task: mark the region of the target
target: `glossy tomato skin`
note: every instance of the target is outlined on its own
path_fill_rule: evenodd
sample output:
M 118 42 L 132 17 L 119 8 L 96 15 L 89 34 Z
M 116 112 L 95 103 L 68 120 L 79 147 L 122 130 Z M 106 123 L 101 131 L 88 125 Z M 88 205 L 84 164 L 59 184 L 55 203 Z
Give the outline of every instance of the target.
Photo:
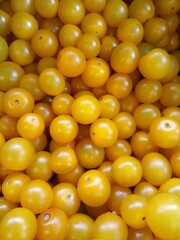
M 26 208 L 20 207 L 10 210 L 6 215 L 5 215 L 1 221 L 0 226 L 0 235 L 2 239 L 7 240 L 11 240 L 9 239 L 16 240 L 14 239 L 25 240 L 31 240 L 35 237 L 37 229 L 37 221 L 35 216 L 32 211 Z
M 54 208 L 49 208 L 49 209 L 41 213 L 37 218 L 37 228 L 36 239 L 39 240 L 46 240 L 50 239 L 55 240 L 65 240 L 68 232 L 68 218 L 66 214 L 62 211 L 60 209 Z
M 158 146 L 164 148 L 171 148 L 176 146 L 180 141 L 180 127 L 179 122 L 178 122 L 171 118 L 165 117 L 162 117 L 158 118 L 151 124 L 149 133 L 152 141 L 154 143 Z
M 178 223 L 180 218 L 180 210 L 179 205 L 180 207 L 180 201 L 179 197 L 173 194 L 167 193 L 161 193 L 156 195 L 151 199 L 148 202 L 146 216 L 147 223 L 152 232 L 159 237 L 162 238 L 166 239 L 171 238 L 175 238 L 176 239 L 180 237 L 180 231 Z
M 19 137 L 15 137 L 7 141 L 2 147 L 0 151 L 1 164 L 7 168 L 11 170 L 24 170 L 32 164 L 34 160 L 35 156 L 35 151 L 33 146 L 30 141 L 24 138 Z
M 103 205 L 108 199 L 110 195 L 110 183 L 108 179 L 103 173 L 98 170 L 92 169 L 94 170 L 89 170 L 81 175 L 80 179 L 79 179 L 77 187 L 78 193 L 82 202 L 83 202 L 87 205 L 93 207 L 97 207 Z
M 116 240 L 126 240 L 128 236 L 128 229 L 126 224 L 122 219 L 121 217 L 113 213 L 107 212 L 108 213 L 101 214 L 95 221 L 94 226 L 94 230 L 93 237 L 95 238 L 107 240 L 109 239 Z

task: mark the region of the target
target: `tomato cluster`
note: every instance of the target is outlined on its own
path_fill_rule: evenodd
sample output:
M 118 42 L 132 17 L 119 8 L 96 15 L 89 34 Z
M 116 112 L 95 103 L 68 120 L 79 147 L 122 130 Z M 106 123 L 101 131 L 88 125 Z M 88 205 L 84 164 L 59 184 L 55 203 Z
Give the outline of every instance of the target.
M 0 0 L 0 240 L 149 240 L 180 240 L 180 78 L 179 74 L 180 66 L 180 0 L 174 0 L 38 0 Z

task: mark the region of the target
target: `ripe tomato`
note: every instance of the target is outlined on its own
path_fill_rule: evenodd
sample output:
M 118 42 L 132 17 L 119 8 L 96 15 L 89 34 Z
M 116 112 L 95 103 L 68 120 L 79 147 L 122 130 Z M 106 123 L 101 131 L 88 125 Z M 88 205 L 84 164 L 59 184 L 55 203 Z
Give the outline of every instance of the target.
M 6 60 L 8 56 L 8 45 L 5 39 L 1 36 L 0 37 L 0 62 L 6 61 Z
M 178 223 L 180 220 L 180 201 L 179 197 L 174 194 L 166 193 L 161 193 L 156 195 L 149 200 L 147 205 L 146 218 L 147 223 L 152 232 L 158 236 L 159 237 L 165 239 L 171 238 L 172 239 L 176 239 L 180 237 L 180 229 Z
M 104 149 L 99 147 L 94 144 L 90 138 L 89 136 L 88 138 L 84 138 L 79 141 L 76 146 L 75 151 L 77 156 L 78 162 L 81 166 L 87 169 L 91 169 L 94 168 L 99 167 L 104 160 L 105 154 L 105 153 Z
M 122 218 L 126 223 L 129 226 L 133 228 L 138 229 L 144 228 L 147 226 L 146 219 L 146 211 L 148 200 L 143 196 L 135 194 L 131 194 L 122 199 L 120 207 L 120 213 L 122 217 Z
M 139 60 L 140 55 L 138 49 L 135 44 L 131 42 L 125 41 L 116 46 L 113 50 L 111 55 L 110 62 L 112 68 L 115 72 L 122 73 L 127 73 L 127 74 L 131 73 L 137 68 Z
M 34 34 L 35 34 L 38 29 L 38 23 L 34 16 L 33 16 L 27 12 L 23 11 L 15 12 L 11 19 L 11 29 L 14 35 L 19 38 L 22 39 L 26 40 L 30 40 Z M 23 18 L 23 22 L 22 20 Z
M 59 52 L 57 60 L 57 67 L 62 74 L 67 77 L 76 77 L 80 75 L 84 70 L 86 65 L 86 61 L 85 56 L 82 51 L 74 47 L 65 47 Z
M 176 146 L 180 141 L 180 126 L 179 122 L 178 122 L 172 118 L 168 117 L 161 117 L 156 119 L 155 119 L 151 125 L 149 131 L 150 137 L 153 143 L 162 148 L 172 148 Z
M 106 91 L 110 94 L 114 95 L 115 97 L 119 99 L 123 99 L 129 95 L 132 90 L 133 85 L 132 80 L 132 79 L 128 74 L 122 73 L 115 73 L 111 75 L 107 81 L 105 87 L 106 87 Z
M 135 157 L 130 156 L 126 155 L 122 155 L 113 162 L 112 167 L 112 176 L 115 182 L 124 187 L 130 187 L 134 186 L 138 183 L 139 183 L 142 177 L 143 172 L 141 164 Z
M 86 14 L 81 23 L 81 28 L 83 33 L 92 33 L 98 37 L 100 39 L 105 36 L 105 35 L 107 31 L 107 24 L 104 18 L 100 13 L 92 12 L 87 14 Z
M 49 209 L 41 213 L 37 218 L 37 229 L 36 238 L 34 239 L 41 240 L 46 240 L 50 239 L 55 240 L 65 240 L 67 236 L 68 232 L 68 218 L 66 214 L 62 211 L 60 209 L 54 208 L 49 208 Z
M 137 19 L 131 18 L 127 18 L 123 20 L 119 23 L 117 30 L 117 39 L 121 42 L 128 41 L 134 43 L 135 45 L 139 44 L 142 41 L 144 33 L 143 25 Z
M 65 87 L 65 80 L 63 75 L 55 68 L 47 68 L 42 71 L 39 76 L 39 84 L 44 93 L 49 94 L 47 95 L 55 96 L 63 92 L 63 91 Z
M 2 192 L 4 196 L 8 200 L 16 203 L 20 202 L 20 194 L 22 189 L 25 185 L 31 181 L 31 178 L 27 175 L 23 173 L 15 173 L 7 176 L 4 180 L 2 184 Z
M 92 33 L 83 33 L 78 39 L 76 44 L 77 48 L 81 50 L 84 54 L 87 60 L 88 59 L 93 58 L 93 57 L 97 57 L 100 51 L 101 44 L 100 41 L 97 36 Z
M 24 170 L 32 164 L 35 158 L 35 151 L 33 146 L 30 141 L 24 138 L 16 137 L 15 137 L 5 142 L 7 143 L 5 143 L 1 148 L 0 150 L 0 154 L 1 164 L 7 168 L 11 170 Z
M 94 170 L 89 170 L 82 174 L 78 181 L 77 188 L 78 193 L 81 200 L 83 202 L 87 205 L 93 207 L 97 207 L 103 205 L 108 199 L 110 195 L 110 189 L 111 189 L 109 180 L 108 179 L 101 171 L 93 169 Z
M 113 0 L 109 0 L 111 1 L 107 1 L 106 5 L 103 11 L 103 15 L 108 25 L 114 28 L 118 27 L 118 26 L 120 22 L 128 17 L 128 8 L 125 2 L 123 1 Z
M 49 163 L 50 163 L 50 159 L 51 155 L 49 152 L 45 151 L 37 151 L 35 154 L 35 160 L 33 162 L 25 171 L 27 175 L 28 176 L 32 179 L 40 179 L 45 181 L 49 181 L 53 174 L 52 170 Z
M 3 61 L 5 62 L 1 62 L 0 65 L 1 72 L 0 73 L 0 90 L 3 91 L 7 91 L 11 89 L 19 86 L 20 79 L 25 75 L 23 68 L 16 63 L 9 61 Z
M 156 186 L 159 186 L 171 178 L 172 172 L 171 166 L 167 158 L 165 157 L 161 154 L 157 152 L 149 152 L 151 153 L 147 153 L 142 159 L 141 164 L 143 171 L 143 176 L 145 179 L 147 181 L 152 184 Z
M 159 193 L 168 193 L 177 194 L 175 195 L 180 196 L 180 186 L 179 188 L 180 184 L 179 186 L 180 182 L 180 179 L 178 178 L 172 178 L 168 180 L 161 185 L 159 189 Z
M 44 131 L 45 127 L 45 123 L 42 117 L 39 115 L 35 113 L 28 113 L 26 114 L 25 114 L 18 119 L 17 126 L 17 130 L 20 136 L 27 139 L 34 139 L 41 136 Z
M 43 57 L 51 57 L 55 54 L 58 49 L 58 42 L 57 38 L 55 34 L 49 30 L 45 29 L 40 29 L 36 31 L 31 38 L 31 46 L 35 54 L 36 53 L 38 56 Z
M 25 89 L 18 87 L 16 88 L 12 88 L 5 92 L 3 99 L 3 107 L 4 111 L 7 115 L 11 117 L 18 118 L 24 115 L 24 114 L 32 112 L 34 105 L 34 100 L 33 96 L 30 92 Z
M 0 36 L 4 37 L 8 36 L 11 32 L 11 18 L 9 14 L 1 9 L 0 10 Z
M 61 93 L 54 97 L 51 105 L 51 110 L 57 115 L 63 115 L 61 114 L 70 115 L 71 113 L 71 107 L 74 100 L 74 98 L 70 95 L 66 93 Z
M 150 0 L 136 0 L 132 1 L 129 7 L 129 14 L 130 18 L 134 18 L 138 20 L 143 24 L 149 19 L 153 18 L 155 13 L 155 8 L 154 3 Z
M 154 240 L 153 234 L 149 228 L 147 227 L 140 229 L 129 228 L 128 231 L 128 240 Z
M 38 101 L 44 98 L 45 97 L 45 93 L 44 92 L 41 88 L 39 84 L 39 75 L 34 73 L 27 73 L 29 74 L 25 74 L 21 79 L 19 85 L 20 88 L 23 88 L 29 91 L 33 96 L 36 102 L 37 101 Z
M 115 123 L 111 120 L 107 118 L 99 118 L 91 124 L 89 132 L 90 132 L 90 137 L 94 144 L 100 147 L 105 148 L 103 147 L 108 147 L 114 144 L 116 141 L 118 137 L 118 129 Z
M 20 194 L 20 200 L 21 206 L 29 209 L 35 214 L 37 214 L 42 213 L 42 212 L 47 210 L 51 205 L 53 200 L 53 192 L 51 186 L 46 181 L 38 179 L 31 180 L 31 181 L 25 185 Z
M 106 61 L 100 58 L 91 58 L 87 60 L 85 69 L 84 70 L 81 75 L 81 77 L 84 83 L 89 87 L 95 88 L 96 87 L 100 87 L 104 85 L 107 81 L 110 75 L 110 70 L 109 66 L 106 62 Z
M 77 191 L 76 187 L 72 184 L 68 183 L 61 182 L 63 183 L 56 184 L 56 185 L 53 189 L 53 199 L 51 207 L 62 210 L 68 217 L 70 217 L 77 213 L 79 209 L 80 205 L 80 198 Z
M 84 17 L 85 15 L 85 8 L 83 2 L 80 0 L 73 0 L 65 1 L 67 0 L 62 0 L 59 2 L 58 9 L 58 15 L 61 21 L 65 24 L 69 23 L 70 24 L 79 25 Z
M 135 132 L 136 128 L 136 124 L 135 120 L 131 114 L 126 112 L 120 112 L 112 119 L 116 126 L 118 130 L 118 137 L 122 139 L 126 139 L 132 136 Z
M 122 219 L 121 217 L 113 213 L 108 212 L 103 214 L 102 214 L 95 220 L 94 225 L 94 230 L 93 237 L 99 239 L 107 240 L 111 239 L 112 240 L 126 240 L 128 237 L 128 229 L 126 224 Z
M 100 117 L 112 119 L 113 118 L 119 113 L 120 109 L 120 103 L 117 98 L 112 95 L 108 94 L 106 94 L 102 96 L 99 100 L 99 101 L 101 105 L 101 112 Z
M 123 155 L 128 155 L 130 156 L 132 152 L 131 146 L 127 140 L 121 139 L 118 138 L 114 144 L 106 148 L 105 147 L 105 151 L 107 159 L 113 162 L 115 160 L 119 157 Z
M 11 210 L 7 213 L 5 215 L 1 221 L 0 224 L 0 235 L 3 240 L 13 240 L 17 239 L 22 240 L 33 240 L 35 237 L 37 229 L 37 222 L 36 218 L 34 214 L 31 210 L 22 207 L 18 207 Z
M 81 240 L 85 239 L 88 240 L 92 240 L 93 231 L 94 223 L 93 219 L 87 215 L 86 214 L 78 213 L 69 218 L 68 221 L 69 230 L 67 236 L 66 240 L 72 240 L 76 239 Z
M 166 76 L 169 70 L 170 66 L 170 57 L 168 53 L 163 49 L 157 48 L 155 48 L 153 49 L 145 55 L 140 58 L 138 65 L 138 67 L 142 75 L 146 78 L 152 80 L 157 80 Z
M 135 186 L 133 193 L 139 195 L 146 197 L 148 199 L 149 199 L 157 194 L 158 194 L 158 188 L 151 184 L 151 183 L 144 181 L 140 182 Z
M 77 43 L 78 40 L 82 34 L 80 28 L 77 26 L 73 24 L 66 24 L 62 26 L 59 32 L 59 35 L 58 35 L 60 43 L 62 47 L 71 47 L 69 46 L 75 47 Z
M 111 187 L 111 193 L 109 198 L 107 202 L 108 208 L 110 211 L 115 212 L 119 215 L 120 213 L 120 206 L 123 198 L 125 198 L 130 195 L 132 194 L 132 193 L 131 189 L 127 187 L 123 187 L 118 184 L 113 184 Z
M 6 216 L 6 212 L 7 214 L 10 210 L 18 207 L 17 203 L 14 203 L 10 201 L 8 201 L 5 197 L 1 196 L 0 199 L 0 222 L 4 216 L 5 214 Z
M 173 174 L 175 174 L 176 177 L 180 177 L 179 165 L 180 163 L 180 149 L 178 152 L 178 150 L 176 151 L 172 154 L 170 158 L 170 162 Z
M 71 108 L 71 113 L 73 117 L 78 123 L 83 124 L 90 124 L 97 120 L 101 113 L 101 106 L 99 101 L 93 96 L 85 94 L 76 98 L 72 103 Z
M 51 137 L 57 142 L 60 143 L 68 143 L 74 140 L 76 137 L 78 133 L 78 125 L 74 118 L 68 115 L 62 115 L 55 117 L 52 121 L 49 128 Z
M 74 169 L 77 165 L 78 164 L 77 157 L 75 152 L 72 148 L 65 146 L 67 147 L 60 147 L 54 151 L 51 155 L 49 163 L 50 164 L 50 168 L 56 173 L 60 174 L 64 174 L 68 173 Z
M 34 2 L 35 8 L 38 14 L 44 18 L 52 18 L 56 16 L 57 14 L 58 9 L 58 5 L 59 1 L 57 0 L 46 0 L 42 2 L 41 0 L 37 0 Z

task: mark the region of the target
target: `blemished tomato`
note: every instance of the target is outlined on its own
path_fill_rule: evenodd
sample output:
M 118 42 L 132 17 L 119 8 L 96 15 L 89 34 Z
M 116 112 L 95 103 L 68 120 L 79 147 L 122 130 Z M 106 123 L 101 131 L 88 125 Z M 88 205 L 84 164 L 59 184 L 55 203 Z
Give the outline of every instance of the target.
M 122 219 L 121 217 L 113 213 L 109 212 L 102 214 L 98 217 L 96 219 L 94 223 L 94 228 L 93 237 L 98 239 L 109 240 L 109 239 L 114 240 L 126 240 L 128 237 L 128 229 L 126 224 Z
M 17 239 L 22 240 L 33 240 L 35 237 L 37 229 L 37 221 L 35 216 L 33 212 L 30 210 L 26 208 L 22 207 L 18 207 L 11 210 L 4 216 L 0 223 L 0 233 L 1 239 L 6 240 L 13 240 Z
M 0 150 L 0 154 L 1 164 L 8 169 L 13 170 L 24 170 L 32 164 L 35 158 L 35 151 L 33 146 L 31 142 L 28 140 L 24 138 L 19 137 L 15 137 L 5 142 L 7 143 L 5 143 L 1 148 Z
M 78 193 L 81 200 L 83 202 L 87 205 L 93 207 L 97 207 L 103 205 L 108 199 L 110 195 L 110 189 L 111 189 L 109 180 L 108 179 L 105 175 L 105 174 L 98 170 L 92 169 L 94 170 L 89 170 L 82 174 L 78 181 L 77 188 Z
M 180 201 L 179 197 L 174 194 L 166 193 L 161 193 L 156 195 L 149 200 L 147 205 L 146 218 L 147 224 L 153 233 L 159 237 L 165 239 L 178 239 L 180 236 L 180 229 L 178 223 L 180 220 Z

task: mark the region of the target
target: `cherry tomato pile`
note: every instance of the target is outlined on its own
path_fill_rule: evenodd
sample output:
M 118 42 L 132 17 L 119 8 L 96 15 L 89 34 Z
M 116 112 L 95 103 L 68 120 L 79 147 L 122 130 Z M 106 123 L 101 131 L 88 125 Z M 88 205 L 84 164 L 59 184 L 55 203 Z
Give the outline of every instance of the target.
M 180 0 L 174 0 L 48 0 L 0 0 L 0 240 L 155 240 L 180 240 L 180 74 Z

